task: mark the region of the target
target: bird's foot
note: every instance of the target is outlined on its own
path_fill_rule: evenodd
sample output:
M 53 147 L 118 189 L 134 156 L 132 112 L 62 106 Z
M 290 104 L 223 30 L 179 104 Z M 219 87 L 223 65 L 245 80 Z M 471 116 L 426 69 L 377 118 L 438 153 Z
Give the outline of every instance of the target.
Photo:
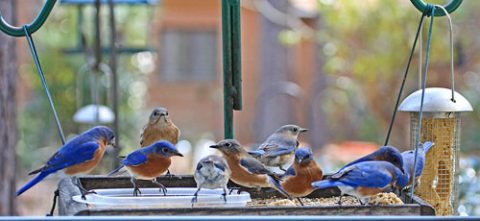
M 82 194 L 81 198 L 84 200 L 86 200 L 86 195 L 93 194 L 97 194 L 95 191 L 91 190 L 85 191 L 87 190 L 83 191 L 82 190 Z
M 340 194 L 339 199 L 337 203 L 339 206 L 342 206 L 342 194 L 341 196 Z
M 279 166 L 279 169 L 283 171 L 283 172 L 287 172 L 288 171 L 281 166 Z
M 162 184 L 155 179 L 151 181 L 153 182 L 153 183 L 159 187 L 159 191 L 162 192 L 163 192 L 164 196 L 166 196 L 167 190 L 167 188 Z
M 134 195 L 135 197 L 141 195 L 142 194 L 139 188 L 138 187 L 134 187 L 133 193 L 133 197 Z
M 237 194 L 239 194 L 243 191 L 245 191 L 245 189 L 241 187 L 231 187 L 228 195 L 231 195 L 233 192 L 234 191 L 236 190 L 237 192 Z
M 301 200 L 300 198 L 296 198 L 298 202 L 299 202 L 302 207 L 305 206 Z

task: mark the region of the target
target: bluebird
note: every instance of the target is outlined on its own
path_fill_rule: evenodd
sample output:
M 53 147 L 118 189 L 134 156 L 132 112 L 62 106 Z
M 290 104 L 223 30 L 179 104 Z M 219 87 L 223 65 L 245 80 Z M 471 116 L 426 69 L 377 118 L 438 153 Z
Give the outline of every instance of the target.
M 340 189 L 342 195 L 346 194 L 357 197 L 362 204 L 368 201 L 368 197 L 391 189 L 395 189 L 399 190 L 406 186 L 408 182 L 407 176 L 397 167 L 390 163 L 385 161 L 364 161 L 352 165 L 345 168 L 335 175 L 325 180 L 313 182 L 312 185 L 315 189 L 322 189 L 336 187 Z
M 157 181 L 157 178 L 167 171 L 171 163 L 171 156 L 177 156 L 184 157 L 171 142 L 164 140 L 160 140 L 146 147 L 138 149 L 127 155 L 125 159 L 122 161 L 122 165 L 108 174 L 109 175 L 113 175 L 125 167 L 131 175 L 131 181 L 134 188 L 133 195 L 138 196 L 141 192 L 138 186 L 137 180 L 150 180 L 161 189 L 166 196 L 166 189 L 164 185 Z
M 249 188 L 255 188 L 268 187 L 273 188 L 290 199 L 292 198 L 283 188 L 279 182 L 279 177 L 270 171 L 259 161 L 249 155 L 247 151 L 243 148 L 239 142 L 233 139 L 221 140 L 216 144 L 209 147 L 219 150 L 225 158 L 232 172 L 230 179 L 237 184 Z
M 401 154 L 398 150 L 398 149 L 392 146 L 382 146 L 377 150 L 370 154 L 349 163 L 341 168 L 339 171 L 342 171 L 343 169 L 360 162 L 371 161 L 386 161 L 391 163 L 395 166 L 398 167 L 403 173 L 403 159 Z
M 200 160 L 197 165 L 194 175 L 194 178 L 197 184 L 197 190 L 194 194 L 194 198 L 192 200 L 192 204 L 197 201 L 198 192 L 203 188 L 212 189 L 223 188 L 224 193 L 222 194 L 225 202 L 226 202 L 227 188 L 227 184 L 230 178 L 232 172 L 225 159 L 222 157 L 214 155 L 210 155 Z
M 39 174 L 31 180 L 16 192 L 17 197 L 38 183 L 51 174 L 62 171 L 67 175 L 73 176 L 80 174 L 85 174 L 91 172 L 99 163 L 103 157 L 107 146 L 116 144 L 114 142 L 115 137 L 114 133 L 110 128 L 103 126 L 97 126 L 86 131 L 69 141 L 54 154 L 42 167 L 31 172 L 27 175 Z M 79 186 L 82 192 L 82 197 L 89 192 Z
M 313 158 L 313 154 L 311 148 L 299 148 L 295 153 L 294 163 L 287 169 L 286 173 L 282 176 L 281 183 L 282 187 L 293 197 L 305 197 L 315 190 L 314 189 L 311 184 L 312 182 L 322 180 L 323 178 L 323 172 L 316 162 Z
M 426 155 L 430 149 L 434 146 L 434 143 L 427 141 L 419 146 L 417 154 L 417 165 L 415 168 L 415 179 L 417 184 L 419 183 L 421 175 L 422 175 L 425 163 L 425 159 Z M 413 179 L 413 174 L 412 176 L 414 169 L 414 164 L 415 150 L 410 150 L 402 153 L 402 155 L 404 163 L 403 167 L 406 174 L 409 178 L 409 181 L 408 186 L 412 185 Z
M 288 163 L 292 162 L 296 150 L 299 144 L 298 139 L 299 134 L 307 131 L 307 129 L 294 125 L 284 125 L 278 129 L 263 142 L 257 149 L 253 151 L 249 151 L 249 155 L 250 154 L 267 166 L 278 167 L 284 171 L 283 166 Z
M 168 110 L 162 107 L 154 109 L 150 115 L 148 123 L 144 126 L 143 131 L 141 135 L 141 139 L 140 143 L 141 147 L 149 146 L 155 142 L 161 140 L 167 140 L 173 144 L 177 143 L 180 136 L 180 132 L 179 128 L 175 125 L 169 117 Z

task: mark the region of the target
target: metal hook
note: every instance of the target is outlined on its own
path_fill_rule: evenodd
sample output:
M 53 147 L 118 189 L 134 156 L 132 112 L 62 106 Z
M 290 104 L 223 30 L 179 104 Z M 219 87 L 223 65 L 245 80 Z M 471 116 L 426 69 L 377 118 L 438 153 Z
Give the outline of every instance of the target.
M 461 4 L 464 1 L 462 0 L 452 0 L 442 7 L 444 7 L 445 8 L 446 12 L 451 13 L 455 11 Z M 413 5 L 420 11 L 424 14 L 429 7 L 427 6 L 430 5 L 426 3 L 422 0 L 410 0 Z M 438 17 L 447 15 L 446 14 L 445 11 L 441 10 L 439 10 L 434 12 L 434 16 Z
M 32 34 L 38 30 L 44 23 L 48 17 L 56 2 L 56 0 L 47 0 L 39 14 L 31 24 L 25 25 L 23 25 L 27 27 L 28 33 Z M 26 35 L 23 26 L 21 27 L 16 27 L 9 24 L 3 17 L 0 11 L 0 30 L 6 34 L 15 37 L 21 37 Z

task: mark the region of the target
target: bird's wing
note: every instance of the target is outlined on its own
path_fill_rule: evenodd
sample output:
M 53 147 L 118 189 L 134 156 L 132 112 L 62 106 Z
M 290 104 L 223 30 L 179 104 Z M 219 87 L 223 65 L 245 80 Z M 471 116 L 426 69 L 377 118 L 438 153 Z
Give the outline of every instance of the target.
M 240 161 L 240 165 L 249 171 L 250 173 L 255 174 L 271 174 L 271 171 L 270 171 L 259 161 L 253 158 L 249 158 L 251 157 L 247 158 L 242 158 Z
M 53 155 L 42 169 L 41 171 L 57 171 L 71 166 L 89 161 L 93 159 L 96 152 L 101 145 L 96 141 L 88 141 L 90 142 L 79 143 L 81 144 L 75 143 L 68 143 L 63 147 L 54 155 Z
M 429 151 L 434 145 L 434 143 L 429 141 L 427 141 L 423 143 L 422 146 L 424 149 L 425 154 L 429 152 Z
M 145 148 L 141 148 L 143 149 L 139 149 L 131 153 L 123 160 L 123 164 L 126 166 L 136 166 L 141 165 L 147 162 L 148 160 L 148 156 L 149 152 L 145 150 L 147 149 Z
M 295 170 L 293 166 L 290 166 L 287 170 L 283 175 L 282 178 L 290 176 L 296 176 L 296 174 Z
M 144 126 L 141 133 L 140 138 L 140 145 L 143 146 L 144 140 L 144 135 L 145 131 L 147 128 L 148 124 Z
M 338 181 L 344 183 L 353 187 L 361 187 L 378 188 L 382 188 L 390 184 L 393 178 L 391 174 L 384 168 L 380 166 L 361 165 L 355 167 L 343 175 Z
M 294 152 L 296 147 L 294 146 L 292 146 L 287 148 L 281 147 L 279 147 L 266 152 L 263 156 L 264 157 L 275 157 L 287 154 Z
M 264 153 L 265 155 L 265 151 L 263 150 L 251 150 L 247 152 L 249 153 L 249 154 L 255 157 L 261 157 Z

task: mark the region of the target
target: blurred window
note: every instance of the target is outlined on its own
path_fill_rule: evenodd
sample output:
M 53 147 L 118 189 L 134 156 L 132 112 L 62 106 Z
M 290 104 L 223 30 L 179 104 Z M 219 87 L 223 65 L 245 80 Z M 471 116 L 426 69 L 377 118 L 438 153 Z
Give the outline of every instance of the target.
M 161 43 L 160 68 L 162 79 L 168 81 L 210 81 L 215 80 L 217 69 L 217 33 L 213 30 L 191 30 L 167 29 L 162 31 Z

